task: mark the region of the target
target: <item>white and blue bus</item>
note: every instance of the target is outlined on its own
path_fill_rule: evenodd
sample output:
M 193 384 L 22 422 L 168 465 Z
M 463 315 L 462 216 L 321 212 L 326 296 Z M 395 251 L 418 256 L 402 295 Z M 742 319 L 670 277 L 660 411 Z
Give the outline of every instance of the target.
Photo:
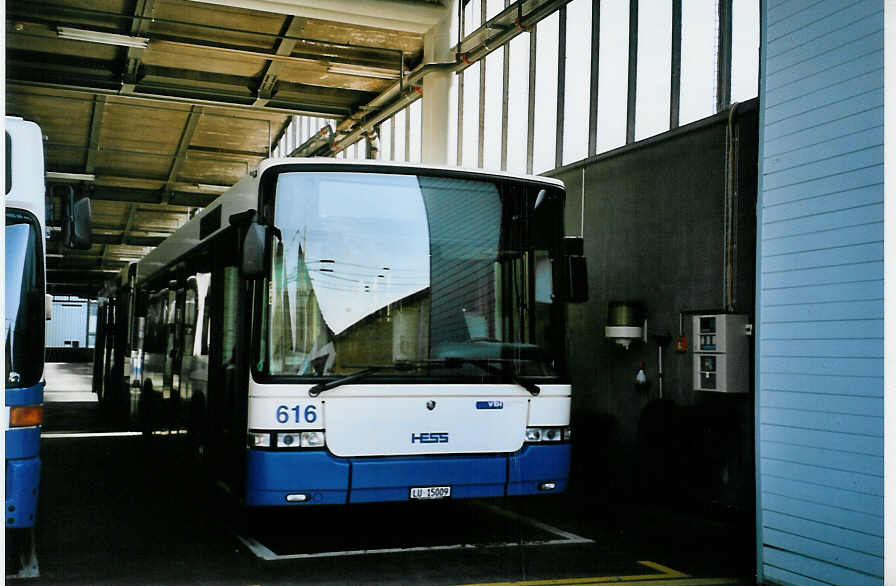
M 223 194 L 117 280 L 108 289 L 102 314 L 107 341 L 118 347 L 119 374 L 102 384 L 109 402 L 124 406 L 149 436 L 161 429 L 187 429 L 194 453 L 221 484 L 248 506 L 291 506 L 556 493 L 567 489 L 570 466 L 570 388 L 566 360 L 566 303 L 586 296 L 580 238 L 563 238 L 564 185 L 560 181 L 538 177 L 400 164 L 309 159 L 272 159 Z
M 19 118 L 5 117 L 5 214 L 6 220 L 5 243 L 5 437 L 6 475 L 5 514 L 7 530 L 34 527 L 36 517 L 40 474 L 40 428 L 43 418 L 43 382 L 46 297 L 44 242 L 45 227 L 45 192 L 42 133 L 37 125 Z
M 45 320 L 49 318 L 51 299 L 46 293 L 44 238 L 47 233 L 43 136 L 38 124 L 8 115 L 5 119 L 5 262 L 4 266 L 5 318 L 5 391 L 4 414 L 5 444 L 5 510 L 7 550 L 17 552 L 19 577 L 32 577 L 38 575 L 32 532 L 36 522 L 41 465 L 39 455 L 43 408 L 45 344 Z M 74 190 L 68 189 L 64 203 L 63 244 L 73 248 L 87 248 L 90 244 L 91 216 L 89 199 L 76 200 Z

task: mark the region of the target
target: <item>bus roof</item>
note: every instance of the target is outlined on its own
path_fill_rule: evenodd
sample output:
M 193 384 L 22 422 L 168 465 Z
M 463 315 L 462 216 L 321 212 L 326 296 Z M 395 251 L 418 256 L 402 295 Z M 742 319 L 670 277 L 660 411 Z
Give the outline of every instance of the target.
M 368 169 L 381 168 L 389 173 L 401 169 L 412 173 L 418 171 L 432 171 L 468 175 L 485 178 L 499 178 L 515 180 L 523 180 L 561 189 L 565 188 L 564 183 L 558 179 L 534 175 L 516 174 L 500 171 L 450 166 L 375 160 L 354 160 L 330 158 L 278 158 L 263 160 L 258 169 L 259 176 L 269 168 L 285 165 L 294 165 L 316 167 L 333 165 L 333 170 L 348 170 L 352 167 L 361 167 Z
M 307 167 L 309 171 L 351 172 L 352 168 L 366 172 L 375 172 L 380 168 L 384 172 L 413 174 L 420 171 L 466 176 L 473 178 L 514 180 L 523 181 L 557 189 L 565 189 L 564 183 L 558 179 L 529 175 L 516 175 L 502 172 L 442 166 L 367 160 L 356 161 L 327 158 L 279 158 L 263 160 L 257 170 L 247 175 L 209 204 L 184 225 L 138 262 L 136 272 L 137 283 L 141 283 L 156 276 L 158 272 L 178 260 L 202 242 L 228 227 L 230 215 L 257 208 L 259 178 L 268 170 L 281 166 Z

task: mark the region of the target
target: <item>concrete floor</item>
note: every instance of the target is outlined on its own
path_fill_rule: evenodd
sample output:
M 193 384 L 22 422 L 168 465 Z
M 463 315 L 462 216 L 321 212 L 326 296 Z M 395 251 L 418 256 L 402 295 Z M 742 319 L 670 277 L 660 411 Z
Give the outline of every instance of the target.
M 94 395 L 89 394 L 89 365 L 53 365 L 47 368 L 46 421 L 41 451 L 43 466 L 37 545 L 41 577 L 25 583 L 48 584 L 479 584 L 509 583 L 576 584 L 612 582 L 663 585 L 752 583 L 752 536 L 734 532 L 731 524 L 696 519 L 663 510 L 589 502 L 587 486 L 569 494 L 546 497 L 414 504 L 405 503 L 266 512 L 249 520 L 214 488 L 199 481 L 185 456 L 184 436 L 157 436 L 149 447 L 135 434 L 76 436 L 72 432 L 111 431 L 104 427 Z

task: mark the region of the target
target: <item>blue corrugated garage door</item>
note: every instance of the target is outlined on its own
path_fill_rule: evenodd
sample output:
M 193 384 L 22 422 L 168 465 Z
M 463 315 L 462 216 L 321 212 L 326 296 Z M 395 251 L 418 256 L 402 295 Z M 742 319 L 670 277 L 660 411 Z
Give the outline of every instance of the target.
M 761 100 L 760 213 L 757 367 L 759 569 L 765 580 L 784 583 L 882 584 L 883 564 L 883 0 L 767 0 L 763 13 L 763 51 Z

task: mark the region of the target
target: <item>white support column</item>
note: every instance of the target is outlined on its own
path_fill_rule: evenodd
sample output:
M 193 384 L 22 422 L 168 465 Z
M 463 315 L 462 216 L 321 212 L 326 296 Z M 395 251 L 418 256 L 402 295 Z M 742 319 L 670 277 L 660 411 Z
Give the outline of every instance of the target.
M 423 163 L 438 164 L 448 164 L 449 127 L 454 121 L 449 120 L 449 104 L 452 72 L 439 72 L 426 75 L 423 80 L 422 115 L 422 146 L 421 159 Z M 453 61 L 454 57 L 450 52 L 452 31 L 456 31 L 457 0 L 453 0 L 444 20 L 430 29 L 424 36 L 424 63 Z

